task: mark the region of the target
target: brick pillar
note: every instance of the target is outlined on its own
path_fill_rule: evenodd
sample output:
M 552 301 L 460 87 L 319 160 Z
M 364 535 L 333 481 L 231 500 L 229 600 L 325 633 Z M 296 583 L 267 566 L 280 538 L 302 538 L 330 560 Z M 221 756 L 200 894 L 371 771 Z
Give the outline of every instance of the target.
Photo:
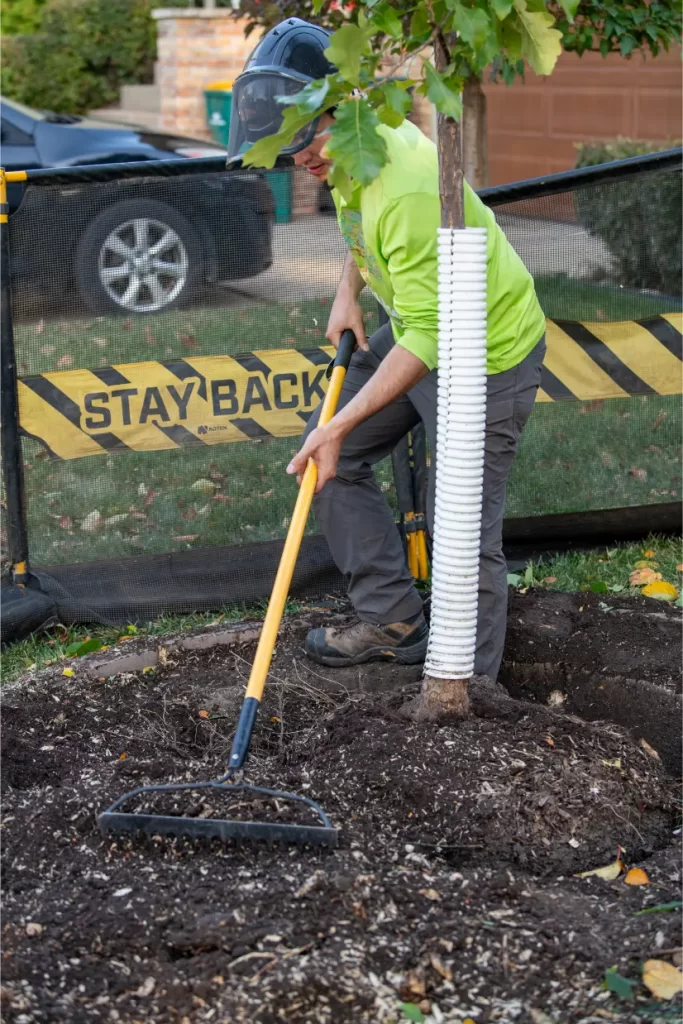
M 152 13 L 158 24 L 158 56 L 157 79 L 160 90 L 162 129 L 197 138 L 212 139 L 206 123 L 204 89 L 213 81 L 236 78 L 259 38 L 256 31 L 247 39 L 244 35 L 245 21 L 232 18 L 228 9 L 195 8 L 156 9 Z

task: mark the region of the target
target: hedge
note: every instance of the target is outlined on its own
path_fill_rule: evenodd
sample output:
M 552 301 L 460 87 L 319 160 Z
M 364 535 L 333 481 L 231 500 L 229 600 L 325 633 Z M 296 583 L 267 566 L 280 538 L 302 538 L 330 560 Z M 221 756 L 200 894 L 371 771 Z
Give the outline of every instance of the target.
M 29 35 L 5 36 L 2 40 L 2 66 L 0 76 L 2 94 L 38 109 L 47 109 L 61 113 L 80 114 L 117 101 L 123 84 L 152 82 L 156 49 L 156 26 L 151 16 L 152 9 L 161 5 L 156 0 L 49 0 L 43 9 L 39 33 Z M 187 6 L 187 0 L 164 0 L 163 6 Z
M 668 171 L 648 173 L 615 185 L 608 184 L 577 190 L 576 205 L 580 221 L 589 232 L 603 240 L 611 252 L 616 264 L 615 271 L 622 285 L 659 292 L 680 298 L 683 261 L 681 243 L 682 200 L 681 174 Z M 577 146 L 579 153 L 577 167 L 584 167 L 673 148 L 681 142 L 645 142 L 619 139 L 602 143 L 588 143 Z

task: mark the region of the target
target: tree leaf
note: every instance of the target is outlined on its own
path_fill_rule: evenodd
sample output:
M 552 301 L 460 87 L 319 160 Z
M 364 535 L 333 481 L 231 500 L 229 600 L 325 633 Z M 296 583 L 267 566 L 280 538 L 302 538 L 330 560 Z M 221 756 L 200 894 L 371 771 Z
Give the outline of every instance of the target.
M 353 85 L 359 86 L 360 82 L 360 73 L 361 57 L 371 53 L 369 41 L 375 30 L 370 26 L 362 28 L 358 25 L 347 23 L 331 35 L 329 47 L 325 50 L 325 55 L 338 69 L 343 79 Z
M 573 22 L 579 6 L 580 0 L 559 0 L 560 5 L 566 14 L 571 23 Z
M 349 176 L 362 185 L 368 185 L 375 179 L 387 160 L 387 148 L 385 140 L 378 132 L 379 121 L 375 112 L 364 102 L 358 98 L 352 98 L 338 106 L 330 133 L 330 140 L 327 147 L 330 156 Z
M 634 886 L 649 885 L 649 878 L 646 872 L 641 868 L 635 867 L 628 870 L 623 882 L 628 885 Z
M 386 81 L 378 91 L 384 99 L 384 103 L 380 105 L 377 111 L 379 118 L 385 123 L 392 124 L 389 120 L 382 116 L 382 110 L 390 111 L 394 118 L 399 118 L 398 125 L 402 122 L 412 106 L 412 99 L 408 90 L 411 82 L 407 81 L 403 83 L 394 81 Z
M 518 15 L 521 28 L 521 55 L 526 58 L 537 75 L 550 75 L 561 52 L 561 43 L 562 35 L 554 26 L 554 17 L 546 11 L 533 11 L 528 9 L 527 0 L 514 0 L 514 5 Z
M 483 46 L 487 40 L 491 27 L 491 22 L 485 11 L 478 7 L 470 8 L 458 3 L 454 9 L 453 26 L 458 32 L 462 40 L 476 50 Z
M 622 976 L 613 968 L 609 968 L 605 973 L 604 979 L 607 989 L 614 993 L 622 999 L 629 1000 L 634 1000 L 633 990 L 636 983 Z
M 490 4 L 498 19 L 502 21 L 508 16 L 513 6 L 513 0 L 490 0 Z
M 279 102 L 288 105 L 295 104 L 297 111 L 303 113 L 314 114 L 319 111 L 324 104 L 330 90 L 330 83 L 328 79 L 322 79 L 310 83 L 299 92 L 291 96 L 279 98 Z
M 606 583 L 602 581 L 593 581 L 590 585 L 590 590 L 594 593 L 604 593 L 608 592 L 608 588 Z
M 578 873 L 574 876 L 580 878 L 584 878 L 593 876 L 598 877 L 604 880 L 612 881 L 618 877 L 624 869 L 624 864 L 621 858 L 621 848 L 619 848 L 617 859 L 613 863 L 594 869 Z
M 288 145 L 297 132 L 311 122 L 313 118 L 310 112 L 300 112 L 296 106 L 288 106 L 285 110 L 282 124 L 278 132 L 259 140 L 242 156 L 244 166 L 253 166 L 267 168 L 272 168 L 283 146 Z
M 439 112 L 455 120 L 460 120 L 462 113 L 462 95 L 452 90 L 446 83 L 443 77 L 430 62 L 425 62 L 424 67 L 426 95 L 435 106 Z
M 516 587 L 522 582 L 522 578 L 519 574 L 513 573 L 507 573 L 507 585 Z
M 371 23 L 381 32 L 396 40 L 401 39 L 403 34 L 403 27 L 400 19 L 394 10 L 387 4 L 381 3 L 372 8 L 371 15 Z
M 643 966 L 643 983 L 652 993 L 658 999 L 670 1000 L 683 991 L 683 973 L 667 961 L 652 959 L 646 961 Z
M 348 174 L 338 165 L 334 164 L 328 173 L 328 182 L 331 187 L 338 190 L 347 203 L 352 202 L 353 188 L 353 184 Z
M 431 34 L 431 27 L 427 10 L 424 3 L 420 3 L 416 7 L 412 15 L 410 25 L 410 35 L 417 39 L 421 39 L 427 37 Z
M 413 1003 L 402 1002 L 399 1005 L 402 1012 L 405 1018 L 410 1021 L 417 1022 L 417 1024 L 422 1024 L 426 1018 L 420 1007 Z

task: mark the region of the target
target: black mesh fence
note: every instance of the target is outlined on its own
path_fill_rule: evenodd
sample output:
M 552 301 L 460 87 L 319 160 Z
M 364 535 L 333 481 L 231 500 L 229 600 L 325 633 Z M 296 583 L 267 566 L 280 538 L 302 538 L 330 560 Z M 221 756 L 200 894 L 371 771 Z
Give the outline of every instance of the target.
M 26 185 L 20 209 L 10 217 L 11 284 L 30 563 L 45 589 L 61 603 L 62 616 L 123 618 L 266 596 L 295 498 L 295 482 L 283 472 L 307 420 L 323 394 L 329 351 L 323 334 L 346 252 L 326 193 L 309 184 L 304 172 L 287 168 L 264 175 L 213 170 L 158 178 L 153 170 L 113 180 L 88 180 L 87 172 Z M 680 500 L 681 288 L 680 157 L 634 164 L 612 176 L 566 176 L 552 195 L 533 185 L 484 192 L 503 230 L 531 271 L 548 321 L 548 355 L 543 388 L 521 444 L 509 489 L 507 522 L 575 513 L 669 505 Z M 341 583 L 320 538 L 311 536 L 298 566 L 297 587 L 321 590 Z M 395 506 L 394 480 L 389 462 L 377 468 L 382 488 Z M 378 325 L 377 307 L 369 295 L 365 302 L 368 332 Z

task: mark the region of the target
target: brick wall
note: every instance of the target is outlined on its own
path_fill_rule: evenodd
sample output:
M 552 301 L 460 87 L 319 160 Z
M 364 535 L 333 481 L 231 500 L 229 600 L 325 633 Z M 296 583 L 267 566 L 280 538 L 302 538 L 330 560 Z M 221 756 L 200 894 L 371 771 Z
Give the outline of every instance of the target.
M 654 59 L 643 60 L 638 54 L 628 61 L 614 54 L 604 59 L 598 54 L 589 53 L 580 58 L 573 54 L 563 54 L 550 78 L 538 78 L 529 70 L 525 81 L 507 87 L 503 84 L 485 86 L 488 103 L 489 184 L 494 185 L 569 169 L 576 164 L 575 142 L 611 139 L 619 136 L 645 140 L 680 140 L 682 111 L 680 54 L 677 49 Z
M 153 15 L 158 25 L 158 51 L 157 82 L 160 88 L 162 128 L 196 138 L 212 138 L 206 123 L 204 89 L 216 80 L 234 79 L 241 71 L 258 38 L 254 33 L 248 40 L 244 35 L 244 23 L 231 18 L 226 10 L 196 8 L 155 10 Z

